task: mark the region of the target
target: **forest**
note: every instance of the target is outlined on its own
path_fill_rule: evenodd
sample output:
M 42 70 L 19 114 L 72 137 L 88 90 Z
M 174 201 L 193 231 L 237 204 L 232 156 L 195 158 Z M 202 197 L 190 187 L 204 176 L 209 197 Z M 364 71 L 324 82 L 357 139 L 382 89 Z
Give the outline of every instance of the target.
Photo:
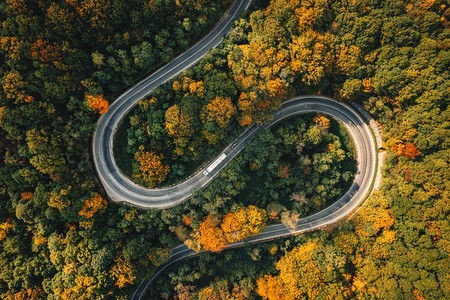
M 357 101 L 381 123 L 386 151 L 382 186 L 366 202 L 363 208 L 351 219 L 327 229 L 239 249 L 224 250 L 225 243 L 248 238 L 275 221 L 294 227 L 297 219 L 325 207 L 345 191 L 354 176 L 354 154 L 348 136 L 335 120 L 321 115 L 304 115 L 262 133 L 227 167 L 213 183 L 184 204 L 168 210 L 142 210 L 109 202 L 92 165 L 90 142 L 98 118 L 121 91 L 172 58 L 207 33 L 223 14 L 230 1 L 152 0 L 63 0 L 56 1 L 6 0 L 0 3 L 0 155 L 0 244 L 0 299 L 127 299 L 141 279 L 148 277 L 170 257 L 171 248 L 184 241 L 190 248 L 217 251 L 171 266 L 150 288 L 148 299 L 275 299 L 324 298 L 441 299 L 450 294 L 449 120 L 450 10 L 446 0 L 287 0 L 255 1 L 218 48 L 213 49 L 199 63 L 143 99 L 122 124 L 117 136 L 128 142 L 115 152 L 124 173 L 150 188 L 182 180 L 231 141 L 249 124 L 266 122 L 283 101 L 294 95 L 321 94 L 343 101 Z

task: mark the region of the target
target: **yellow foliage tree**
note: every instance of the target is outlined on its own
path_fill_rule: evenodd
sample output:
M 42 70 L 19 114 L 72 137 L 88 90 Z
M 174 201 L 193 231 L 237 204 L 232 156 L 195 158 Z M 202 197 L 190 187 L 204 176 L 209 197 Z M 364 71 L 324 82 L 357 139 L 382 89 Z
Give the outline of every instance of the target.
M 14 228 L 14 223 L 13 225 L 10 218 L 8 218 L 5 222 L 1 223 L 0 224 L 0 241 L 4 240 L 11 229 Z
M 205 106 L 202 116 L 205 122 L 214 122 L 218 124 L 222 128 L 226 127 L 229 123 L 231 119 L 235 112 L 235 108 L 230 98 L 224 98 L 218 96 Z
M 259 295 L 269 300 L 282 299 L 301 299 L 305 298 L 312 299 L 316 298 L 325 286 L 323 277 L 316 263 L 312 257 L 312 253 L 317 247 L 315 243 L 308 242 L 307 244 L 299 246 L 288 252 L 277 262 L 277 269 L 280 272 L 278 276 L 264 276 L 257 281 L 258 286 L 257 290 Z
M 95 299 L 98 293 L 97 288 L 98 290 L 98 283 L 96 278 L 91 276 L 83 276 L 75 275 L 74 285 L 70 287 L 67 287 L 61 290 L 56 290 L 56 294 L 60 299 L 65 300 L 70 300 L 74 299 L 78 300 L 87 299 Z
M 166 165 L 165 167 L 162 163 L 163 155 L 158 155 L 153 152 L 144 152 L 141 146 L 142 150 L 135 153 L 135 159 L 138 161 L 139 165 L 140 174 L 136 175 L 136 177 L 141 179 L 148 187 L 152 188 L 165 180 L 167 175 L 170 170 L 170 166 Z
M 19 292 L 13 294 L 9 292 L 6 294 L 1 295 L 3 300 L 25 300 L 34 299 L 32 300 L 46 299 L 46 295 L 44 291 L 39 287 L 33 287 L 22 290 Z
M 282 281 L 279 276 L 265 275 L 257 280 L 257 291 L 258 295 L 259 295 L 265 299 L 274 300 L 289 300 L 294 299 L 288 294 L 287 294 L 284 286 Z
M 199 294 L 199 300 L 222 300 L 233 299 L 228 290 L 228 286 L 227 282 L 222 280 L 214 283 L 200 290 Z
M 46 203 L 51 207 L 57 208 L 60 211 L 69 206 L 70 205 L 70 201 L 67 196 L 71 189 L 71 186 L 69 186 L 65 189 L 60 189 L 59 191 L 55 190 L 49 193 L 49 201 Z
M 169 135 L 174 135 L 178 137 L 188 137 L 192 135 L 193 131 L 191 123 L 191 120 L 189 116 L 181 112 L 181 110 L 179 106 L 175 104 L 167 109 L 165 115 L 165 119 L 166 129 Z
M 119 288 L 123 288 L 126 284 L 133 284 L 135 277 L 136 279 L 135 272 L 135 271 L 131 263 L 127 260 L 121 257 L 119 257 L 115 259 L 115 264 L 111 269 L 109 273 L 111 274 L 115 281 L 115 286 L 116 284 Z
M 22 42 L 16 37 L 2 37 L 0 40 L 0 47 L 7 52 L 9 57 L 13 60 L 20 60 L 21 56 L 20 55 L 20 47 Z
M 338 58 L 338 66 L 341 72 L 346 75 L 349 76 L 353 75 L 358 67 L 361 65 L 361 50 L 357 46 L 353 45 L 348 46 L 341 43 Z
M 104 199 L 98 194 L 95 195 L 95 196 L 91 198 L 84 201 L 84 204 L 81 210 L 78 214 L 81 216 L 85 216 L 88 219 L 94 216 L 95 213 L 107 205 L 107 201 Z
M 15 14 L 23 14 L 27 12 L 28 10 L 28 8 L 25 2 L 25 0 L 8 0 L 4 1 L 8 4 L 8 8 Z
M 106 113 L 108 110 L 109 106 L 109 102 L 105 99 L 104 98 L 103 94 L 96 96 L 86 94 L 85 96 L 86 100 L 86 104 L 93 110 L 97 110 L 100 114 Z
M 6 106 L 1 106 L 0 109 L 0 125 L 1 125 L 4 114 L 6 110 Z
M 6 99 L 13 99 L 15 104 L 26 103 L 32 102 L 35 99 L 31 96 L 27 95 L 26 90 L 28 83 L 23 81 L 23 78 L 18 71 L 11 71 L 3 77 L 2 81 L 3 89 L 6 95 Z

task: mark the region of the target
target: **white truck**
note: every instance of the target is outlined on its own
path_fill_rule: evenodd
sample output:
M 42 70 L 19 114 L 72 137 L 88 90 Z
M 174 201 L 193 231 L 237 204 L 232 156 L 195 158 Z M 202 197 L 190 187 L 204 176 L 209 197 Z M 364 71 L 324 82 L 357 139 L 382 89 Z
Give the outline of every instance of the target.
M 206 170 L 203 171 L 203 175 L 207 175 L 217 167 L 227 156 L 225 153 L 222 153 L 221 155 L 208 166 Z

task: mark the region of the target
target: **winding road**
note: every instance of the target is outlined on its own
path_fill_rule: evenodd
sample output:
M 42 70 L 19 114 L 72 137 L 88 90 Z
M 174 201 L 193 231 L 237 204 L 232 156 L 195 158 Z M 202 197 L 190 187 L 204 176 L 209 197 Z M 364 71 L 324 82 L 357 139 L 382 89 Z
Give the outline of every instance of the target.
M 351 214 L 363 201 L 371 191 L 376 172 L 376 164 L 377 158 L 376 147 L 371 130 L 364 119 L 354 109 L 347 105 L 329 98 L 320 96 L 309 96 L 297 97 L 284 103 L 281 108 L 273 113 L 273 120 L 267 124 L 249 126 L 245 132 L 233 142 L 233 147 L 229 146 L 223 151 L 227 156 L 215 169 L 206 175 L 200 170 L 188 179 L 174 186 L 160 189 L 146 189 L 132 182 L 121 173 L 114 160 L 113 153 L 113 138 L 119 124 L 128 111 L 155 88 L 199 61 L 210 49 L 220 44 L 222 37 L 230 31 L 232 22 L 244 10 L 248 8 L 251 0 L 236 0 L 216 27 L 203 39 L 186 52 L 181 55 L 168 64 L 121 95 L 100 118 L 93 139 L 93 156 L 97 171 L 108 195 L 114 202 L 123 202 L 137 207 L 165 209 L 176 205 L 188 199 L 197 190 L 209 184 L 220 171 L 244 148 L 246 144 L 263 130 L 291 116 L 305 113 L 318 112 L 328 115 L 336 119 L 345 126 L 353 138 L 358 160 L 356 176 L 350 190 L 333 204 L 320 212 L 300 220 L 296 229 L 288 228 L 281 224 L 269 226 L 260 234 L 250 238 L 246 241 L 228 245 L 227 248 L 238 247 L 247 243 L 258 243 L 307 231 L 317 229 L 336 222 Z M 147 288 L 160 272 L 170 265 L 175 262 L 199 254 L 181 245 L 173 249 L 171 260 L 159 268 L 152 278 L 142 281 L 131 299 L 141 299 Z

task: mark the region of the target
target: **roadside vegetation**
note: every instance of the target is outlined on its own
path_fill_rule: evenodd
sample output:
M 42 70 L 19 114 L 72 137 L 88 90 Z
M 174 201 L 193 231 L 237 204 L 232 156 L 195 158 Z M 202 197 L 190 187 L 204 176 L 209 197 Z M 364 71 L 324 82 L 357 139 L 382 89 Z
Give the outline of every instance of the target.
M 286 98 L 302 94 L 323 94 L 345 101 L 359 101 L 382 125 L 386 159 L 381 190 L 375 193 L 353 219 L 336 227 L 265 244 L 221 252 L 218 256 L 207 255 L 175 266 L 152 287 L 153 299 L 219 299 L 231 296 L 237 299 L 358 298 L 402 299 L 444 299 L 449 293 L 449 235 L 449 67 L 450 11 L 445 0 L 392 1 L 388 0 L 349 1 L 345 0 L 254 1 L 253 10 L 242 17 L 221 46 L 211 51 L 198 65 L 158 89 L 141 103 L 127 120 L 129 128 L 123 131 L 127 142 L 122 156 L 135 164 L 128 173 L 138 175 L 140 161 L 144 162 L 140 178 L 150 186 L 189 176 L 203 158 L 211 157 L 232 136 L 251 123 L 265 122 Z M 261 148 L 257 154 L 249 147 L 214 182 L 185 204 L 166 210 L 141 210 L 108 202 L 91 162 L 90 141 L 98 116 L 121 91 L 205 34 L 222 15 L 228 3 L 224 1 L 156 0 L 152 1 L 88 0 L 52 1 L 4 0 L 0 5 L 0 182 L 0 299 L 127 299 L 141 279 L 147 277 L 170 257 L 170 248 L 184 241 L 195 247 L 220 251 L 222 243 L 245 238 L 280 218 L 308 214 L 327 205 L 343 192 L 352 176 L 351 148 L 332 120 L 324 135 L 315 116 L 295 119 L 296 125 L 284 124 L 260 135 L 251 145 Z M 299 153 L 298 142 L 309 139 Z
M 246 74 L 254 79 L 260 74 L 271 74 L 272 79 L 281 79 L 288 93 L 293 89 L 296 94 L 325 93 L 346 101 L 358 101 L 382 124 L 384 145 L 387 150 L 382 187 L 369 198 L 363 208 L 350 220 L 324 230 L 259 245 L 248 246 L 242 249 L 228 250 L 217 256 L 209 254 L 178 264 L 162 276 L 150 290 L 150 295 L 178 299 L 265 299 L 338 298 L 416 299 L 443 298 L 449 293 L 449 201 L 448 197 L 449 167 L 449 61 L 449 21 L 450 11 L 445 1 L 275 1 L 270 2 L 268 8 L 253 13 L 246 20 L 241 20 L 230 36 L 233 45 L 226 48 L 228 63 L 235 82 L 247 82 L 240 75 Z M 258 194 L 260 200 L 277 198 L 272 194 Z M 289 62 L 285 67 L 277 68 L 284 58 Z M 240 98 L 235 98 L 239 108 Z

